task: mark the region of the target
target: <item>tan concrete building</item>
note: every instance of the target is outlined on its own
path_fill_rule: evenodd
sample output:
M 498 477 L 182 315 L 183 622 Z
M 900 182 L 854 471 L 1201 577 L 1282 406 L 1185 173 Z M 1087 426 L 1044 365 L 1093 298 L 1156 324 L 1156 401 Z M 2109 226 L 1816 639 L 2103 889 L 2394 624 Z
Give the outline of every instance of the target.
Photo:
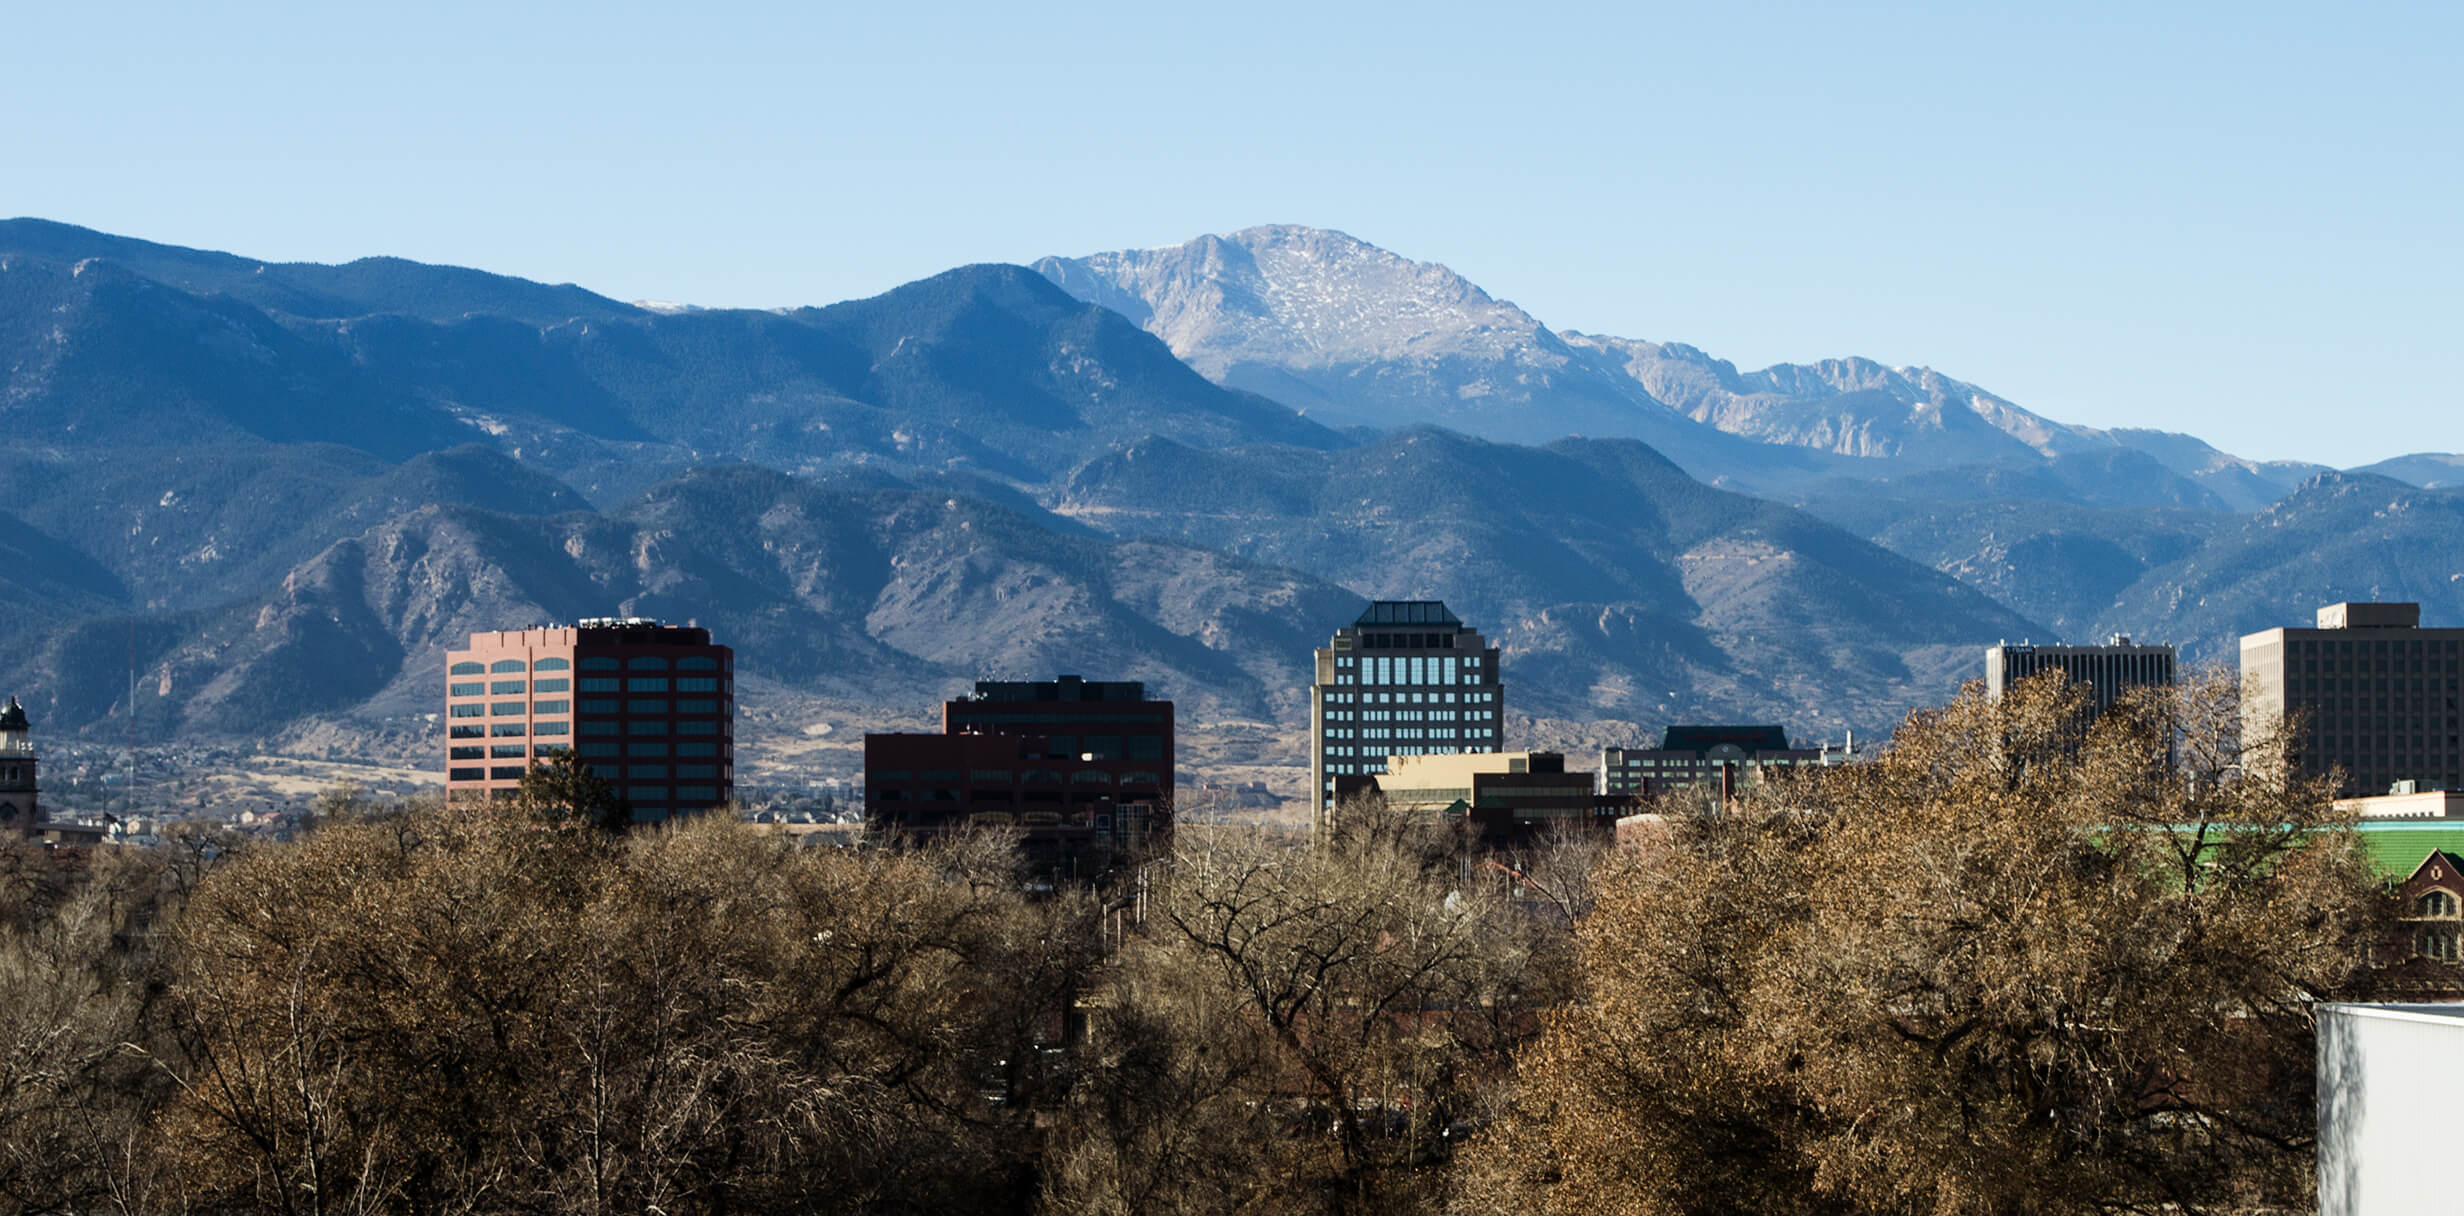
M 2315 628 L 2275 628 L 2241 638 L 2240 663 L 2245 685 L 2244 720 L 2254 730 L 2265 730 L 2293 715 L 2301 724 L 2293 760 L 2301 772 L 2316 775 L 2340 768 L 2346 775 L 2341 792 L 2348 795 L 2385 793 L 2408 781 L 2415 790 L 2464 789 L 2464 733 L 2459 732 L 2459 662 L 2464 660 L 2464 628 L 2420 628 L 2417 603 L 2337 603 L 2318 609 Z
M 1460 754 L 1429 754 L 1389 757 L 1384 772 L 1365 779 L 1389 807 L 1466 820 L 1480 842 L 1495 847 L 1522 843 L 1542 836 L 1584 833 L 1611 834 L 1619 815 L 1633 812 L 1632 800 L 1599 795 L 1594 773 L 1567 770 L 1561 753 L 1526 751 Z

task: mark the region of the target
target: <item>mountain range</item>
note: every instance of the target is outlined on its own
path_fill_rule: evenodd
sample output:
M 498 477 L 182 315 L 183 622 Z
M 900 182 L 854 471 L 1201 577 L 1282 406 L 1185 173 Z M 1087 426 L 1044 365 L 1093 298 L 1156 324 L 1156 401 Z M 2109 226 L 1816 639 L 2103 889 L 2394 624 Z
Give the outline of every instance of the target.
M 149 737 L 214 738 L 321 728 L 416 742 L 442 691 L 440 650 L 469 631 L 614 613 L 699 619 L 736 646 L 747 674 L 778 687 L 911 714 L 977 678 L 1081 674 L 1149 680 L 1198 729 L 1231 722 L 1298 730 L 1309 650 L 1371 598 L 1442 598 L 1507 647 L 1510 709 L 1646 733 L 1675 720 L 1772 719 L 1808 737 L 1886 728 L 1905 708 L 1946 697 L 1992 641 L 2129 634 L 2182 641 L 2193 658 L 2230 656 L 2232 636 L 2346 596 L 2424 599 L 2427 619 L 2464 619 L 2460 461 L 2424 453 L 2349 472 L 2239 460 L 2188 436 L 2067 427 L 1946 375 L 1845 359 L 1743 372 L 1692 347 L 1552 330 L 1452 273 L 1325 230 L 1266 227 L 1154 250 L 959 268 L 863 301 L 779 311 L 637 307 L 573 288 L 380 257 L 334 267 L 260 263 L 28 219 L 0 225 L 0 679 L 56 730 L 96 729 L 135 710 Z
M 1327 421 L 1385 427 L 1428 421 L 1485 437 L 1539 443 L 1567 434 L 1643 438 L 1700 479 L 1766 494 L 1796 491 L 1819 479 L 1878 480 L 1924 469 L 2033 467 L 2070 457 L 2142 454 L 2138 469 L 2207 487 L 2229 509 L 2256 509 L 2323 467 L 2236 459 L 2190 436 L 2142 430 L 2099 430 L 2056 423 L 1976 386 L 1924 368 L 1891 368 L 1857 357 L 1743 371 L 1692 346 L 1552 330 L 1509 302 L 1497 300 L 1443 266 L 1415 262 L 1338 232 L 1291 226 L 1264 226 L 1166 248 L 1040 259 L 1035 268 L 1074 294 L 1138 322 L 1204 375 L 1285 401 Z

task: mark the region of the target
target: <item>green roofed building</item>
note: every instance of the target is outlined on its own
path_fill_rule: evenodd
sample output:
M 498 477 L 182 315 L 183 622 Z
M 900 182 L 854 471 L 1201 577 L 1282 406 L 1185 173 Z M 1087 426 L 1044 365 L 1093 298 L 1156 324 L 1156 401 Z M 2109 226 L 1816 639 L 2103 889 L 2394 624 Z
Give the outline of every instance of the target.
M 2410 877 L 2435 850 L 2464 856 L 2464 821 L 2364 821 L 2358 825 L 2359 834 L 2373 870 L 2381 876 L 2400 882 Z

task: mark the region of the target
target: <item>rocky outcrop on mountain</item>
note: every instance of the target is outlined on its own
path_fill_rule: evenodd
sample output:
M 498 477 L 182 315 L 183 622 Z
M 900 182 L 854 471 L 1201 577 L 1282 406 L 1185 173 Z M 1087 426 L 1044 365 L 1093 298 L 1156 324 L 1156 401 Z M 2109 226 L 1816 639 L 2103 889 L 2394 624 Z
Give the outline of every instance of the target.
M 1414 262 L 1340 232 L 1279 224 L 1205 237 L 1174 247 L 1039 260 L 1036 269 L 1072 294 L 1120 313 L 1165 341 L 1174 354 L 1219 383 L 1264 394 L 1330 423 L 1386 428 L 1429 423 L 1488 438 L 1535 444 L 1570 434 L 1642 438 L 1703 479 L 1763 488 L 1839 468 L 1820 453 L 1741 440 L 1672 411 L 1632 378 L 1569 344 L 1512 303 L 1499 301 L 1442 265 Z
M 1658 400 L 1722 431 L 1768 442 L 1924 466 L 2022 463 L 2110 446 L 2090 435 L 2040 417 L 1982 389 L 1924 368 L 1894 369 L 1859 357 L 1810 364 L 1781 364 L 1748 373 L 1684 344 L 1663 344 L 1568 331 L 1564 340 L 1633 378 Z
M 1035 268 L 1072 294 L 1120 313 L 1164 340 L 1175 354 L 1209 378 L 1285 401 L 1328 423 L 1384 427 L 1429 422 L 1481 435 L 1544 440 L 1570 431 L 1629 435 L 1659 404 L 1596 368 L 1518 307 L 1496 299 L 1443 266 L 1413 262 L 1338 232 L 1293 226 L 1266 226 L 1168 248 L 1040 260 Z

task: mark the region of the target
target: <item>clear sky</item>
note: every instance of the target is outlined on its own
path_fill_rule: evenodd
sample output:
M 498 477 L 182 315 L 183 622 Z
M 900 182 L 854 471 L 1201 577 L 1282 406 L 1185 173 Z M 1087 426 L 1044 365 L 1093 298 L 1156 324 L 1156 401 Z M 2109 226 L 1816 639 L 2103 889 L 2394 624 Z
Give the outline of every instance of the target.
M 1747 367 L 1852 354 L 1941 369 L 2065 422 L 2188 430 L 2241 455 L 2357 464 L 2407 451 L 2464 449 L 2457 333 L 2464 293 L 2464 10 L 2452 4 L 1631 5 L 696 4 L 132 5 L 93 1 L 16 7 L 0 40 L 0 210 L 269 259 L 335 261 L 381 252 L 581 285 L 620 298 L 770 306 L 863 296 L 962 263 L 1157 245 L 1269 221 L 1324 225 L 1456 270 L 1556 327 L 1695 344 Z

